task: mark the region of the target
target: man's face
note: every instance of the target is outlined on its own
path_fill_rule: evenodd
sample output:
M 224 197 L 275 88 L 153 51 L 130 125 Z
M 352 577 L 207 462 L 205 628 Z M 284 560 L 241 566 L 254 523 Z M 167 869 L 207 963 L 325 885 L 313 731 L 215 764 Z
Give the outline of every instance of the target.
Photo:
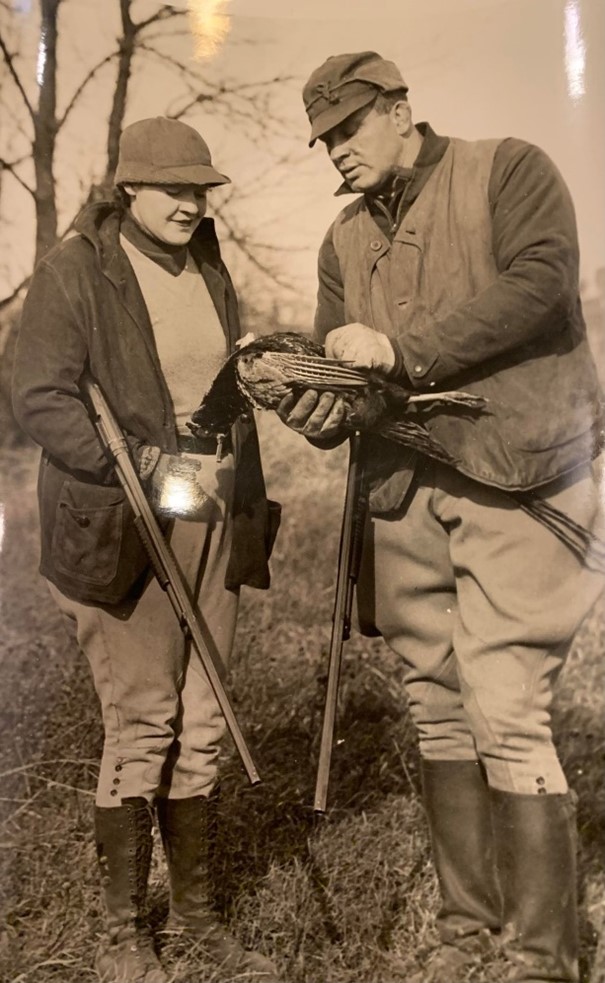
M 207 186 L 177 185 L 127 185 L 125 189 L 131 198 L 131 214 L 141 227 L 157 240 L 172 245 L 185 245 L 189 242 L 206 211 L 207 203 Z
M 344 179 L 355 192 L 371 192 L 377 190 L 393 172 L 402 159 L 403 143 L 397 123 L 395 107 L 388 113 L 380 114 L 372 107 L 362 107 L 320 138 L 327 148 L 330 158 Z

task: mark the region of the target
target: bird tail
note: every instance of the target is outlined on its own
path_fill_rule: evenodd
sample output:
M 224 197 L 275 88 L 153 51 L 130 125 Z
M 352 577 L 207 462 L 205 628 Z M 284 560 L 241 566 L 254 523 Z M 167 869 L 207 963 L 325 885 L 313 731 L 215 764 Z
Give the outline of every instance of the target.
M 564 543 L 587 566 L 601 572 L 605 572 L 605 542 L 599 537 L 552 504 L 532 492 L 512 492 L 511 495 L 522 510 L 546 527 Z
M 431 437 L 427 430 L 422 424 L 409 420 L 400 420 L 395 422 L 385 424 L 384 421 L 376 431 L 380 435 L 397 443 L 402 444 L 441 462 L 453 466 L 458 463 L 445 448 Z
M 548 529 L 576 555 L 584 565 L 599 572 L 605 572 L 605 542 L 561 510 L 533 492 L 517 492 L 509 491 L 505 492 L 523 511 Z M 386 426 L 382 426 L 378 432 L 383 436 L 412 448 L 419 452 L 448 465 L 455 467 L 458 463 L 438 442 L 434 440 L 423 426 L 411 421 L 400 421 Z

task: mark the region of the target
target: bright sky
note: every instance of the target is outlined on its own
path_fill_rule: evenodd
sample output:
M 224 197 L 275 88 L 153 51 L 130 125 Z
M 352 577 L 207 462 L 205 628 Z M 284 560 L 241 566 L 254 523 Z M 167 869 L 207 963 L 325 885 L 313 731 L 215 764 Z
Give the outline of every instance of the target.
M 305 79 L 328 55 L 372 48 L 398 64 L 410 88 L 410 99 L 416 120 L 428 119 L 438 132 L 468 138 L 518 136 L 539 144 L 552 156 L 568 182 L 576 203 L 585 278 L 591 283 L 596 268 L 605 267 L 605 111 L 605 3 L 601 0 L 361 0 L 308 0 L 294 5 L 281 0 L 227 0 L 222 7 L 231 14 L 230 30 L 220 51 L 207 64 L 211 74 L 252 81 L 284 73 L 297 78 L 279 94 L 280 108 L 289 121 L 288 147 L 297 164 L 280 169 L 279 180 L 266 178 L 270 137 L 256 147 L 244 146 L 237 126 L 228 126 L 202 112 L 190 119 L 209 140 L 217 165 L 251 193 L 242 204 L 242 217 L 273 250 L 298 285 L 298 303 L 311 307 L 315 288 L 316 251 L 327 227 L 343 202 L 332 197 L 339 180 L 322 147 L 307 149 L 308 127 L 299 92 Z M 66 22 L 68 10 L 74 62 L 72 85 L 84 66 L 113 44 L 117 25 L 111 21 L 109 0 L 65 0 Z M 166 111 L 171 97 L 166 74 L 153 61 L 146 61 L 134 76 L 127 121 Z M 102 167 L 101 146 L 91 150 L 96 121 L 104 107 L 90 99 L 81 126 L 64 140 L 77 158 L 99 157 L 98 171 Z M 192 42 L 184 38 L 180 43 L 179 57 L 192 57 Z M 156 0 L 139 0 L 139 12 L 157 9 Z M 75 179 L 63 170 L 59 176 L 64 185 Z M 18 0 L 26 16 L 32 0 Z M 186 6 L 185 0 L 175 0 L 174 6 Z
M 266 39 L 260 48 L 240 53 L 241 71 L 249 71 L 249 63 L 295 72 L 304 79 L 327 55 L 371 48 L 398 63 L 410 88 L 409 95 L 416 120 L 429 119 L 437 132 L 469 138 L 515 135 L 540 145 L 552 156 L 570 185 L 576 203 L 586 272 L 605 265 L 605 59 L 605 5 L 602 0 L 398 0 L 344 4 L 333 0 L 307 0 L 304 4 L 288 5 L 270 0 L 232 0 L 233 31 L 216 63 L 227 63 L 240 34 Z M 330 216 L 341 206 L 328 200 L 338 182 L 321 146 L 309 152 L 309 184 L 297 192 L 305 204 L 299 217 L 310 237 L 319 239 Z M 302 140 L 308 131 L 298 92 L 290 100 L 293 119 L 298 112 Z M 237 15 L 245 13 L 261 18 L 255 23 L 249 15 L 238 24 Z M 280 10 L 280 20 L 271 19 Z

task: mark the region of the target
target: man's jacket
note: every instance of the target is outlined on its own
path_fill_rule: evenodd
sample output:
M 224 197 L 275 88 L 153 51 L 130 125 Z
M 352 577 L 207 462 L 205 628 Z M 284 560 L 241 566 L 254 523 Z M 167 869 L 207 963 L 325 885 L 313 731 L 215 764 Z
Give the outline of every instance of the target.
M 75 225 L 78 234 L 56 247 L 38 264 L 24 305 L 15 360 L 13 384 L 14 411 L 19 424 L 43 448 L 38 487 L 42 541 L 40 572 L 69 596 L 77 600 L 112 604 L 138 591 L 148 571 L 148 561 L 134 528 L 132 513 L 97 436 L 79 389 L 84 372 L 90 372 L 102 389 L 127 438 L 135 463 L 144 446 L 154 446 L 171 455 L 178 451 L 172 402 L 159 362 L 148 312 L 134 273 L 119 240 L 120 212 L 114 205 L 103 203 L 86 208 Z M 268 559 L 278 520 L 277 511 L 267 503 L 256 432 L 251 423 L 238 458 L 235 488 L 233 542 L 225 585 L 232 590 L 243 584 L 265 589 L 269 584 Z M 231 351 L 240 334 L 235 292 L 221 258 L 212 220 L 202 220 L 189 246 L 211 295 Z
M 425 392 L 459 388 L 487 398 L 486 413 L 465 415 L 447 410 L 431 413 L 427 429 L 459 462 L 459 469 L 482 482 L 513 490 L 537 487 L 576 467 L 594 454 L 600 417 L 600 392 L 587 340 L 578 293 L 578 250 L 572 204 L 562 180 L 545 154 L 524 194 L 531 220 L 495 249 L 490 179 L 500 141 L 442 141 L 445 145 L 428 179 L 389 238 L 375 221 L 366 198 L 358 198 L 342 211 L 329 231 L 320 256 L 320 291 L 316 326 L 319 339 L 339 323 L 360 322 L 391 336 L 412 387 Z M 398 508 L 409 483 L 409 456 L 384 442 L 369 449 L 373 510 L 381 512 Z M 514 214 L 499 222 L 514 228 Z M 559 209 L 550 206 L 556 197 Z

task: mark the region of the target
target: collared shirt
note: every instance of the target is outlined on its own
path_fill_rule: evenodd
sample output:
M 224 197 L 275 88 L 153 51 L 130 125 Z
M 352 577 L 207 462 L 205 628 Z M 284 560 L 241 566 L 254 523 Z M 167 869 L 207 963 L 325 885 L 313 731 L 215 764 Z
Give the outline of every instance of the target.
M 392 241 L 395 232 L 407 212 L 425 186 L 437 164 L 443 156 L 449 143 L 449 138 L 436 135 L 428 123 L 418 123 L 417 128 L 423 138 L 418 155 L 411 168 L 398 168 L 389 181 L 387 187 L 374 194 L 366 194 L 366 201 L 370 212 L 375 222 L 387 238 Z M 345 181 L 337 191 L 335 195 L 355 194 Z

